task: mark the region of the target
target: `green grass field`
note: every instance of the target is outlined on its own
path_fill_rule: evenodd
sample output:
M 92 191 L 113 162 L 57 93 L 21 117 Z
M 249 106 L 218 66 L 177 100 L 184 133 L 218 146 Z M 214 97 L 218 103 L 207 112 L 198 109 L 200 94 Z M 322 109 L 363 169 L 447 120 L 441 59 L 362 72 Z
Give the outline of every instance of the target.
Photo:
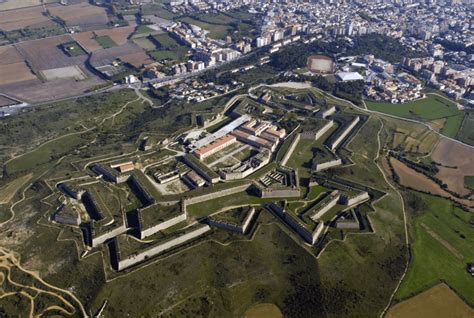
M 238 37 L 241 36 L 254 37 L 253 26 L 250 24 L 243 21 L 244 17 L 250 20 L 254 17 L 246 12 L 234 13 L 239 17 L 234 17 L 232 12 L 231 12 L 227 14 L 220 13 L 218 14 L 212 14 L 189 16 L 177 19 L 178 20 L 198 26 L 205 30 L 209 31 L 209 37 L 217 39 L 225 39 L 225 37 L 229 35 Z
M 396 104 L 376 102 L 366 101 L 368 109 L 400 117 L 427 122 L 439 119 L 446 118 L 446 122 L 441 130 L 441 133 L 449 137 L 454 137 L 456 136 L 461 125 L 464 114 L 458 110 L 455 103 L 445 98 L 438 96 L 428 94 L 427 98 L 422 99 L 402 104 Z
M 457 135 L 456 138 L 457 139 L 461 141 L 470 145 L 474 145 L 474 112 L 466 112 L 466 114 L 462 123 L 461 129 L 459 130 Z
M 396 296 L 398 300 L 407 298 L 428 288 L 440 282 L 444 281 L 473 306 L 474 303 L 474 279 L 466 272 L 466 263 L 474 261 L 474 251 L 472 247 L 474 243 L 474 229 L 470 223 L 473 218 L 471 214 L 453 206 L 451 202 L 445 199 L 417 193 L 416 194 L 422 201 L 422 208 L 416 213 L 421 213 L 412 220 L 413 228 L 412 259 L 409 269 Z
M 474 176 L 465 176 L 464 179 L 464 183 L 465 187 L 469 189 L 474 190 Z
M 189 48 L 172 37 L 167 33 L 162 34 L 154 35 L 148 38 L 156 45 L 156 49 L 148 53 L 156 60 L 168 59 L 175 60 L 184 60 L 184 59 L 188 52 Z
M 41 146 L 32 152 L 30 152 L 11 161 L 6 164 L 6 171 L 10 174 L 28 169 L 48 162 L 55 158 L 58 160 L 61 156 L 66 155 L 74 149 L 87 141 L 82 138 L 81 135 L 70 135 L 55 140 Z
M 70 42 L 66 42 L 68 43 L 61 44 L 61 46 L 63 49 L 68 55 L 72 57 L 84 55 L 87 55 L 86 51 L 85 51 L 74 41 Z
M 106 36 L 99 36 L 95 38 L 96 42 L 105 49 L 113 47 L 116 47 L 117 45 L 110 37 L 105 35 Z

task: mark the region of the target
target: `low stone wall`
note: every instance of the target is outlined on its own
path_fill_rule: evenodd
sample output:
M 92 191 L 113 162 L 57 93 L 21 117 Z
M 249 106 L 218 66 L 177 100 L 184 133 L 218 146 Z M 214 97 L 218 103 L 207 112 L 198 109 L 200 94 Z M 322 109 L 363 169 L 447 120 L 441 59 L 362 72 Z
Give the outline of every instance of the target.
M 118 270 L 120 271 L 130 267 L 146 260 L 170 249 L 177 246 L 187 242 L 205 233 L 211 229 L 208 225 L 204 225 L 192 231 L 174 239 L 152 247 L 142 252 L 119 261 L 118 264 Z

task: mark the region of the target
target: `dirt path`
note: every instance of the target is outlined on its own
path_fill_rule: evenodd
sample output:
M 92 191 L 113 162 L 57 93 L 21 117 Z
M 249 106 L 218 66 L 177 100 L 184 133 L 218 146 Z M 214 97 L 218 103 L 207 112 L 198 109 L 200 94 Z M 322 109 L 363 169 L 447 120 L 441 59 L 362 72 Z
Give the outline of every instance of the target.
M 50 309 L 57 309 L 69 315 L 79 314 L 84 317 L 88 316 L 82 304 L 76 296 L 67 290 L 56 287 L 44 281 L 37 273 L 27 270 L 21 266 L 19 259 L 15 256 L 13 252 L 9 251 L 4 248 L 0 247 L 0 268 L 3 268 L 7 270 L 7 276 L 2 274 L 3 278 L 7 280 L 12 285 L 22 290 L 19 292 L 31 301 L 30 313 L 30 317 L 35 316 L 34 309 L 36 294 L 33 298 L 26 290 L 31 290 L 38 294 L 44 293 L 59 299 L 65 307 L 63 307 L 56 305 L 52 305 L 46 308 L 43 313 Z M 34 282 L 31 286 L 18 283 L 12 279 L 10 274 L 12 268 L 16 268 L 26 274 L 37 280 L 41 284 L 54 291 L 39 288 Z M 73 304 L 66 299 L 64 297 L 61 293 L 66 294 L 74 300 L 76 304 Z M 5 294 L 0 297 L 8 297 L 10 294 Z M 77 311 L 78 308 L 80 312 Z
M 405 266 L 404 271 L 391 296 L 387 305 L 381 313 L 380 316 L 382 318 L 390 307 L 392 303 L 393 299 L 399 288 L 402 282 L 408 271 L 410 260 L 410 245 L 408 232 L 407 217 L 405 207 L 405 203 L 402 195 L 397 189 L 389 180 L 384 172 L 383 163 L 381 168 L 378 162 L 380 157 L 381 144 L 380 135 L 384 127 L 383 121 L 379 118 L 380 124 L 381 122 L 381 127 L 377 134 L 378 149 L 376 158 L 374 160 L 378 168 L 382 174 L 385 181 L 392 189 L 398 196 L 400 200 L 403 214 L 404 229 L 405 235 L 405 243 L 407 251 L 407 258 Z
M 422 223 L 421 224 L 421 225 L 427 232 L 430 236 L 441 244 L 447 249 L 457 258 L 462 261 L 465 257 L 459 252 L 450 244 L 442 238 L 434 231 L 428 226 L 426 224 Z

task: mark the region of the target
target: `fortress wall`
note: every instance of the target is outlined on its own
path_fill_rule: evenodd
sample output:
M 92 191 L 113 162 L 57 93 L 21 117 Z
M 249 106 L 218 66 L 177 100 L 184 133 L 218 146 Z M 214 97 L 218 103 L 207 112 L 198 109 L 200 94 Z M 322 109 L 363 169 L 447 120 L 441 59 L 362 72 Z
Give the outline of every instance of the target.
M 284 211 L 284 209 L 277 205 L 273 203 L 271 203 L 266 206 L 270 209 L 271 213 L 272 212 L 278 216 L 292 229 L 296 232 L 308 243 L 313 244 L 313 236 L 311 232 L 310 232 L 305 228 L 295 219 L 290 215 Z
M 338 194 L 330 201 L 324 206 L 317 210 L 313 216 L 311 216 L 311 218 L 313 221 L 317 221 L 318 220 L 326 213 L 337 204 L 341 196 L 342 195 Z
M 248 189 L 251 185 L 251 183 L 247 183 L 233 188 L 217 191 L 207 194 L 195 197 L 189 198 L 184 200 L 184 204 L 187 205 L 194 204 L 218 198 L 229 195 L 235 194 Z
M 254 220 L 254 218 L 256 214 L 256 210 L 253 206 L 251 209 L 251 210 L 245 219 L 242 225 L 243 234 L 245 234 L 246 233 L 248 228 Z
M 325 119 L 326 118 L 330 116 L 336 112 L 337 110 L 335 106 L 332 106 L 332 107 L 322 112 L 321 111 L 320 117 Z
M 250 175 L 256 171 L 260 169 L 266 165 L 270 162 L 271 156 L 268 156 L 259 166 L 254 168 L 250 168 L 242 172 L 232 172 L 228 173 L 221 171 L 219 171 L 220 176 L 225 180 L 235 180 L 244 178 Z
M 205 226 L 200 227 L 193 231 L 171 240 L 163 243 L 159 245 L 154 246 L 142 252 L 119 261 L 118 264 L 118 270 L 120 271 L 137 264 L 170 249 L 184 243 L 197 237 L 205 233 L 211 229 L 208 225 L 203 225 Z
M 233 232 L 241 233 L 242 234 L 243 233 L 243 229 L 242 226 L 234 224 L 224 222 L 220 221 L 212 220 L 214 219 L 208 219 L 209 225 L 226 230 Z
M 285 166 L 291 156 L 300 140 L 301 136 L 301 135 L 299 132 L 297 135 L 290 146 L 281 162 L 281 165 Z
M 219 177 L 213 177 L 213 178 L 206 173 L 201 167 L 193 162 L 186 157 L 188 156 L 184 156 L 182 157 L 185 163 L 187 164 L 199 174 L 202 178 L 211 183 L 216 183 L 219 181 Z
M 124 224 L 119 227 L 113 229 L 99 236 L 94 237 L 93 235 L 92 240 L 92 247 L 95 247 L 103 243 L 108 240 L 126 232 L 127 228 Z
M 209 224 L 215 227 L 221 228 L 230 231 L 236 232 L 241 234 L 245 234 L 248 228 L 252 222 L 256 213 L 256 211 L 254 207 L 253 206 L 241 225 L 229 223 L 223 221 L 219 221 L 212 218 L 208 219 Z
M 342 165 L 342 159 L 339 158 L 339 159 L 332 160 L 327 162 L 315 164 L 314 167 L 315 171 L 318 172 L 319 172 L 332 167 Z
M 131 182 L 136 189 L 144 198 L 147 202 L 147 205 L 150 205 L 156 202 L 154 198 L 141 183 L 136 177 L 132 175 L 132 177 L 130 177 Z
M 158 224 L 148 229 L 144 230 L 140 230 L 140 238 L 143 239 L 156 233 L 159 231 L 166 229 L 179 223 L 186 220 L 186 213 L 179 215 L 164 222 Z
M 261 198 L 279 198 L 296 197 L 300 197 L 301 193 L 299 188 L 295 189 L 260 189 L 260 194 Z
M 79 226 L 81 223 L 81 219 L 78 215 L 77 217 L 69 216 L 55 215 L 53 218 L 54 221 L 58 223 L 70 225 Z
M 323 136 L 328 130 L 334 126 L 334 121 L 332 120 L 330 120 L 327 124 L 317 131 L 315 135 L 315 140 L 317 140 Z
M 314 245 L 318 239 L 324 229 L 324 222 L 320 222 L 317 226 L 315 230 L 312 234 L 312 245 Z
M 335 141 L 333 141 L 330 145 L 331 150 L 333 150 L 339 146 L 339 145 L 347 136 L 358 123 L 360 121 L 360 117 L 358 115 L 348 126 Z
M 354 221 L 355 222 L 337 222 L 336 224 L 336 228 L 341 229 L 359 229 L 360 227 L 358 222 Z
M 357 204 L 367 200 L 370 199 L 368 192 L 364 191 L 352 197 L 348 197 L 344 196 L 345 197 L 341 198 L 341 203 L 349 206 Z

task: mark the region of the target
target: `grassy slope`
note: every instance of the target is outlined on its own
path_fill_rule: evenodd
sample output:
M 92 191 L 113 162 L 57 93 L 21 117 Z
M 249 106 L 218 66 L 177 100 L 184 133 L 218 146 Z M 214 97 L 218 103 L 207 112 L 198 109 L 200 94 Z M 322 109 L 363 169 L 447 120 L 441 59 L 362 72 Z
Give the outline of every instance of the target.
M 472 248 L 474 241 L 474 229 L 469 223 L 470 214 L 452 206 L 451 202 L 445 199 L 417 193 L 416 196 L 422 199 L 424 205 L 420 215 L 413 218 L 412 223 L 414 235 L 412 249 L 413 256 L 410 268 L 396 296 L 400 299 L 409 297 L 430 287 L 443 280 L 473 306 L 474 303 L 474 281 L 465 270 L 466 263 L 474 259 L 474 252 Z M 426 225 L 434 232 L 462 255 L 464 259 L 460 259 L 430 234 L 422 224 Z
M 461 124 L 464 114 L 456 108 L 455 103 L 450 101 L 447 99 L 434 95 L 428 95 L 427 98 L 414 101 L 402 104 L 396 104 L 366 101 L 366 104 L 369 109 L 393 115 L 400 117 L 418 120 L 426 122 L 442 118 L 448 119 L 440 132 L 450 137 L 455 137 Z

